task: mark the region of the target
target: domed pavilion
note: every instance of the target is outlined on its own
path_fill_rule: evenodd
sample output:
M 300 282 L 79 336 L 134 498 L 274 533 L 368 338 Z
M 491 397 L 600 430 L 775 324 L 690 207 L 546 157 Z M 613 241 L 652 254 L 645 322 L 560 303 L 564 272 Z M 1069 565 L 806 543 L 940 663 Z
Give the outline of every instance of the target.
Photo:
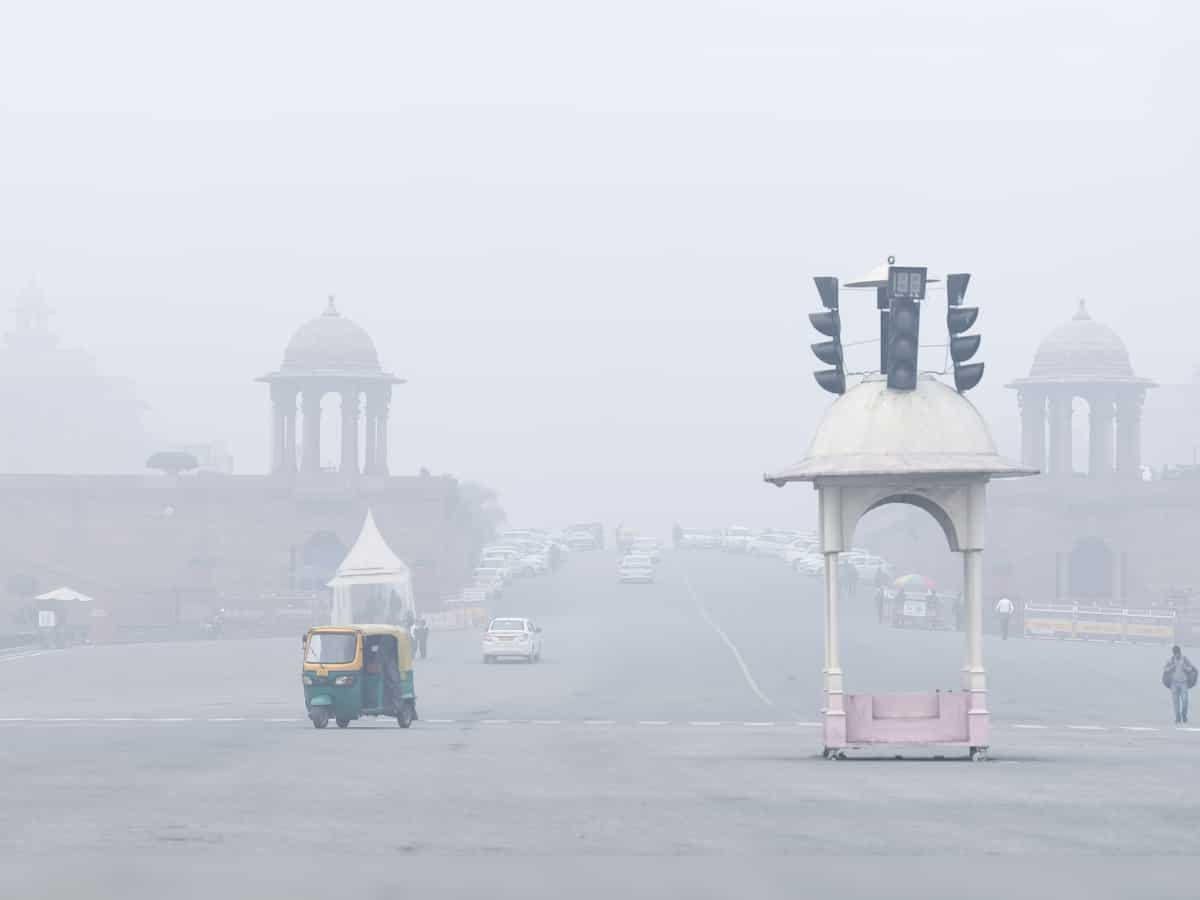
M 1095 477 L 1111 475 L 1134 478 L 1141 476 L 1141 412 L 1146 390 L 1155 386 L 1154 382 L 1135 375 L 1126 346 L 1116 332 L 1091 317 L 1082 299 L 1073 318 L 1046 336 L 1037 348 L 1030 374 L 1007 385 L 1017 391 L 1021 411 L 1022 463 L 1057 476 L 1073 474 L 1072 424 L 1075 398 L 1086 401 L 1089 420 L 1088 474 Z
M 300 326 L 287 344 L 280 369 L 258 379 L 270 385 L 272 404 L 272 472 L 295 473 L 299 456 L 299 471 L 314 474 L 321 470 L 320 454 L 322 398 L 332 392 L 341 398 L 341 458 L 339 470 L 343 475 L 388 475 L 388 412 L 393 385 L 405 382 L 381 368 L 374 341 L 362 327 L 339 314 L 331 297 L 324 313 Z M 302 415 L 302 437 L 297 454 L 296 416 L 298 405 Z M 364 452 L 359 451 L 360 430 L 363 438 Z

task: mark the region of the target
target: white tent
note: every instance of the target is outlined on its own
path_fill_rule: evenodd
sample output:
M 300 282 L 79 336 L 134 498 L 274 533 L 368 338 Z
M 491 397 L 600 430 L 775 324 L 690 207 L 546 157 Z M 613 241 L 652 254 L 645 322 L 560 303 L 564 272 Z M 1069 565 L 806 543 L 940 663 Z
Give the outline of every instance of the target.
M 92 602 L 94 598 L 70 588 L 64 586 L 37 596 L 35 599 L 41 601 L 74 602 Z
M 353 603 L 354 588 L 367 588 L 375 595 L 370 599 L 383 602 L 384 618 L 397 618 L 402 611 L 415 611 L 414 607 L 410 568 L 394 553 L 381 535 L 370 510 L 368 510 L 360 534 L 328 585 L 335 591 L 331 613 L 331 624 L 352 624 L 355 618 Z M 399 598 L 400 609 L 392 609 L 392 596 Z M 373 620 L 380 618 L 372 615 Z

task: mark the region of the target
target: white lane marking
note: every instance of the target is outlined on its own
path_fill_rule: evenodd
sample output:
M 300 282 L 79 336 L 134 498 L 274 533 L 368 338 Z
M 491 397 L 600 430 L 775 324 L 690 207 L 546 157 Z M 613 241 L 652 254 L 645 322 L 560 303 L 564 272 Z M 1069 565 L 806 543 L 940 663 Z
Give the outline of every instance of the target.
M 483 719 L 479 720 L 479 724 L 486 725 L 501 725 L 510 724 L 510 720 L 506 719 Z
M 214 717 L 208 719 L 209 722 L 240 722 L 247 720 L 243 717 Z
M 423 721 L 429 724 L 451 724 L 455 723 L 455 719 L 424 719 Z
M 719 726 L 723 723 L 719 721 L 689 721 L 688 726 L 699 726 L 704 727 Z
M 642 726 L 665 726 L 669 724 L 669 722 L 665 720 L 641 720 L 636 723 Z
M 531 724 L 538 725 L 558 725 L 562 723 L 562 720 L 554 719 L 534 719 Z
M 1067 728 L 1072 730 L 1091 731 L 1105 731 L 1108 729 L 1104 726 L 1090 725 L 1068 725 Z
M 616 724 L 615 720 L 584 720 L 583 725 L 601 725 L 610 726 Z
M 133 722 L 138 720 L 136 718 L 130 717 L 105 717 L 100 721 L 109 722 Z
M 1047 729 L 1048 725 L 1038 724 L 1026 724 L 1018 723 L 1011 726 L 1016 729 Z
M 26 722 L 30 720 L 25 717 L 0 717 L 0 722 Z
M 189 717 L 159 717 L 151 720 L 151 721 L 163 723 L 168 723 L 189 722 L 194 720 Z
M 1188 732 L 1200 732 L 1200 727 L 1182 727 L 1177 730 Z
M 773 701 L 760 689 L 743 657 L 737 647 L 711 616 L 692 585 L 686 566 L 683 571 L 685 585 L 691 595 L 700 615 L 715 632 L 731 652 L 751 690 L 765 705 L 774 706 Z
M 81 717 L 49 717 L 43 720 L 45 721 L 52 722 L 80 722 L 85 720 Z
M 794 724 L 800 727 L 822 727 L 822 722 L 803 721 L 799 721 Z
M 763 721 L 761 722 L 743 722 L 742 725 L 746 727 L 771 727 L 776 726 L 777 722 Z
M 1120 726 L 1122 730 L 1137 732 L 1155 732 L 1160 730 L 1159 728 L 1146 726 Z

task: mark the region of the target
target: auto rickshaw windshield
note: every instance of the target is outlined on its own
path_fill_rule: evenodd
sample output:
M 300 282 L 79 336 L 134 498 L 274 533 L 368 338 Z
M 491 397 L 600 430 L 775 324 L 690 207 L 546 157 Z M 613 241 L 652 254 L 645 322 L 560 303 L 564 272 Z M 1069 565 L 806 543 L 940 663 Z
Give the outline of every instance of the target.
M 317 632 L 310 635 L 305 660 L 310 663 L 327 664 L 343 664 L 351 662 L 355 659 L 357 648 L 357 635 L 353 633 L 335 632 Z

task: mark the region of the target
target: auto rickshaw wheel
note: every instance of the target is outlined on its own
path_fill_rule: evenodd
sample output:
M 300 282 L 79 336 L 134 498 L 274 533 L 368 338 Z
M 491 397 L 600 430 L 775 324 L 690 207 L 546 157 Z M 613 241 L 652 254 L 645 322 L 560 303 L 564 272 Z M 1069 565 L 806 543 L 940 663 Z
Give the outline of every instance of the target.
M 317 709 L 310 712 L 310 718 L 315 728 L 319 729 L 323 729 L 327 726 L 329 719 L 329 715 L 327 711 L 323 709 Z
M 415 711 L 411 700 L 405 700 L 402 704 L 399 712 L 397 716 L 398 725 L 402 728 L 409 728 L 415 717 Z
M 338 717 L 336 720 L 337 727 L 343 729 L 348 727 L 350 723 L 350 719 L 346 718 Z

